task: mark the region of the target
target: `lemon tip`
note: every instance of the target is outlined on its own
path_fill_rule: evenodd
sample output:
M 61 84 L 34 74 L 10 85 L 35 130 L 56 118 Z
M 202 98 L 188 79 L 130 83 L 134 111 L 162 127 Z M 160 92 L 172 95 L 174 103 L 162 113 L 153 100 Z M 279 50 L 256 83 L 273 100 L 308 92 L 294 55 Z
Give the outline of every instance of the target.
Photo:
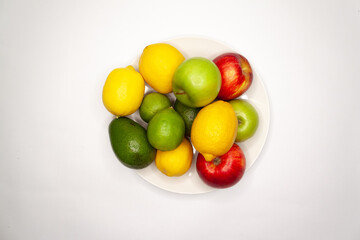
M 202 153 L 202 154 L 206 161 L 211 161 L 217 156 L 210 154 L 206 153 Z
M 136 71 L 134 67 L 131 65 L 130 65 L 126 67 L 126 69 Z

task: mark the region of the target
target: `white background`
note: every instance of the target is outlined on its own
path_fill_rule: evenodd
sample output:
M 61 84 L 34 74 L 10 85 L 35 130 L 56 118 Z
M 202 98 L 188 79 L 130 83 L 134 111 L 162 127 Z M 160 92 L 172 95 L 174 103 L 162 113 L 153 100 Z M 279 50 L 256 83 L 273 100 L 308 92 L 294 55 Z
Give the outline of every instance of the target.
M 360 239 L 360 150 L 359 146 L 360 123 L 360 1 L 341 1 L 232 1 L 226 0 L 216 1 L 90 1 L 0 0 L 0 239 L 9 240 L 38 239 L 292 239 Z M 250 60 L 264 81 L 270 98 L 271 124 L 267 142 L 258 160 L 239 183 L 232 188 L 199 195 L 181 195 L 159 189 L 145 181 L 133 171 L 122 166 L 116 159 L 110 147 L 107 130 L 111 117 L 102 105 L 101 98 L 102 87 L 107 75 L 112 69 L 130 64 L 146 45 L 174 37 L 195 35 L 219 40 L 237 49 Z

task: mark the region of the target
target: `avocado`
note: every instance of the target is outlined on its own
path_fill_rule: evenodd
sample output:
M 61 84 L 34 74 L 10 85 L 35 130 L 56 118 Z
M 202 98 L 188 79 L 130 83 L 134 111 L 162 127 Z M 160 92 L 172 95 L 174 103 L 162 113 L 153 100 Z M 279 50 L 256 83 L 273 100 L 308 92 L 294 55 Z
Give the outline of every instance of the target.
M 139 169 L 144 168 L 151 164 L 155 158 L 156 154 L 156 150 L 148 142 L 146 130 L 142 126 L 130 119 L 126 117 L 120 117 L 113 119 L 109 126 L 109 133 L 111 145 L 113 150 L 119 161 L 127 167 L 135 169 Z
M 191 130 L 192 125 L 194 120 L 201 108 L 195 108 L 187 106 L 179 101 L 180 100 L 176 100 L 174 106 L 175 111 L 178 112 L 183 119 L 185 124 L 185 134 L 186 136 L 190 136 Z

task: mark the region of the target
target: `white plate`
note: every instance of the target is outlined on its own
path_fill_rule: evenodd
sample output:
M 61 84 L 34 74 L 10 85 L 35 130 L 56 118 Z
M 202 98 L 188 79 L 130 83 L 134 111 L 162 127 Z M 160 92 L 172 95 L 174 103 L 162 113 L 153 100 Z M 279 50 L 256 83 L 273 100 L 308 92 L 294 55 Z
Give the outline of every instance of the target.
M 251 86 L 246 93 L 239 98 L 247 99 L 256 109 L 259 115 L 259 126 L 257 131 L 251 139 L 239 144 L 244 153 L 246 158 L 246 171 L 253 165 L 260 153 L 266 140 L 269 127 L 270 115 L 269 106 L 269 102 L 266 90 L 261 79 L 254 70 L 253 63 L 248 59 L 253 69 L 253 81 Z M 168 177 L 160 172 L 153 163 L 146 168 L 136 171 L 140 176 L 150 183 L 160 188 L 173 192 L 187 194 L 196 194 L 209 192 L 215 189 L 206 185 L 199 177 L 196 170 L 196 161 L 197 153 L 194 148 L 194 156 L 192 165 L 188 172 L 182 176 L 178 177 Z M 187 58 L 199 56 L 207 58 L 211 60 L 222 53 L 229 52 L 239 52 L 221 43 L 212 40 L 201 38 L 176 38 L 165 42 L 174 46 Z M 147 125 L 140 117 L 138 111 L 130 116 L 144 127 Z M 133 66 L 138 69 L 139 56 L 134 62 Z M 154 90 L 146 84 L 146 93 Z M 175 98 L 172 93 L 167 95 L 174 102 Z M 247 176 L 245 171 L 244 177 Z

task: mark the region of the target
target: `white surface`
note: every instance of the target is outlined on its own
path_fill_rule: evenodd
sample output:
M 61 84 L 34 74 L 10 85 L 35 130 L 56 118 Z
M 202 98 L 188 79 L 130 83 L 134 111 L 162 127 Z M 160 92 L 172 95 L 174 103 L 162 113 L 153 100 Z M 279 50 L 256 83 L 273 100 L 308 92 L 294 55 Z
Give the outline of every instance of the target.
M 257 110 L 259 117 L 259 126 L 254 136 L 250 139 L 239 144 L 245 155 L 246 159 L 246 172 L 254 163 L 260 154 L 265 143 L 269 128 L 270 120 L 270 113 L 268 96 L 262 80 L 258 77 L 254 68 L 253 73 L 253 82 L 248 90 L 240 97 L 248 100 Z M 185 174 L 180 177 L 168 177 L 158 170 L 154 162 L 148 167 L 137 171 L 138 174 L 150 183 L 158 187 L 175 193 L 192 194 L 196 194 L 205 193 L 216 190 L 203 182 L 199 177 L 196 170 L 196 161 L 197 153 L 193 147 L 194 151 L 193 160 L 191 168 Z M 193 57 L 204 57 L 211 60 L 221 54 L 228 52 L 236 52 L 237 50 L 231 48 L 219 42 L 207 38 L 191 37 L 182 37 L 163 41 L 174 46 L 184 55 L 186 59 Z M 145 127 L 147 124 L 141 119 L 138 111 L 128 117 L 130 117 Z M 175 97 L 173 93 L 167 95 L 175 103 Z M 155 91 L 146 85 L 145 92 Z M 138 70 L 138 57 L 133 65 Z
M 0 240 L 42 239 L 224 239 L 360 239 L 360 151 L 359 146 L 360 126 L 360 82 L 360 4 L 358 0 L 334 1 L 228 1 L 150 1 L 37 1 L 1 0 L 0 6 Z M 270 98 L 271 122 L 268 139 L 259 158 L 240 183 L 229 189 L 198 195 L 184 195 L 167 192 L 149 184 L 134 172 L 123 167 L 117 160 L 109 147 L 107 127 L 110 120 L 102 117 L 107 113 L 100 100 L 102 86 L 107 75 L 113 68 L 128 65 L 147 44 L 187 34 L 214 38 L 224 42 L 247 56 L 263 79 Z

